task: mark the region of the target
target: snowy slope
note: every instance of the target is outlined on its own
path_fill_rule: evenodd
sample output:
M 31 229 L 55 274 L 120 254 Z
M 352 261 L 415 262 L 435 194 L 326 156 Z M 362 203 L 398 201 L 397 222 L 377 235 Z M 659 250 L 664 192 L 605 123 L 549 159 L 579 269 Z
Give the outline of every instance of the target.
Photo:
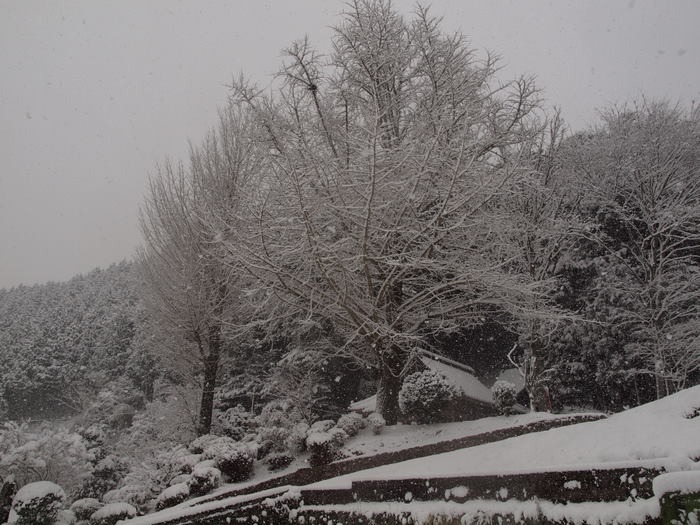
M 700 385 L 660 400 L 612 416 L 604 420 L 580 424 L 522 436 L 480 446 L 362 471 L 320 482 L 310 486 L 314 488 L 349 487 L 352 480 L 399 479 L 432 476 L 438 477 L 478 474 L 528 472 L 558 468 L 583 468 L 618 464 L 636 464 L 643 461 L 663 466 L 668 470 L 686 470 L 698 467 L 689 458 L 700 458 L 700 417 L 686 418 L 695 409 L 700 407 Z

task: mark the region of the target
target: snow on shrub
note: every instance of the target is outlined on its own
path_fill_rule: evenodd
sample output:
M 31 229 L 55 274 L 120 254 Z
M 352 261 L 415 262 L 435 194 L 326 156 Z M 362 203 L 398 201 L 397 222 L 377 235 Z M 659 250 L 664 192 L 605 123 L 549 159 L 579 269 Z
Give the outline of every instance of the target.
M 88 520 L 91 515 L 102 507 L 103 505 L 100 501 L 94 498 L 82 498 L 74 501 L 70 507 L 70 509 L 75 515 L 78 520 Z
M 173 478 L 168 482 L 168 486 L 172 486 L 179 483 L 186 483 L 186 481 L 190 478 L 189 474 L 179 474 Z
M 198 463 L 203 459 L 201 454 L 186 454 L 175 459 L 175 465 L 178 472 L 184 474 L 189 474 L 197 463 Z
M 402 412 L 407 419 L 421 424 L 438 422 L 442 420 L 444 412 L 449 406 L 459 399 L 462 395 L 458 388 L 447 380 L 444 376 L 430 370 L 413 373 L 405 378 L 399 394 L 399 401 Z
M 515 385 L 507 381 L 499 380 L 494 383 L 491 389 L 495 406 L 499 413 L 507 416 L 511 414 L 517 401 L 516 398 L 517 394 Z
M 124 502 L 113 502 L 115 503 L 110 503 L 98 510 L 90 516 L 90 525 L 115 525 L 119 521 L 135 517 L 137 514 L 137 509 L 133 506 Z
M 351 412 L 341 416 L 338 420 L 336 424 L 337 427 L 343 429 L 347 434 L 350 437 L 357 435 L 364 425 L 364 421 L 361 415 L 355 412 Z
M 336 425 L 333 420 L 322 420 L 316 422 L 312 424 L 309 430 L 309 434 L 321 432 L 327 432 Z
M 286 441 L 290 434 L 290 430 L 287 428 L 273 426 L 275 427 L 260 427 L 258 430 L 257 440 L 260 444 L 260 457 L 264 457 L 268 453 L 274 451 L 284 451 L 286 448 Z
M 75 525 L 77 520 L 76 515 L 70 510 L 58 510 L 57 516 L 52 525 Z
M 194 466 L 192 470 L 193 471 L 198 468 L 215 468 L 215 461 L 212 459 L 207 459 L 209 460 L 205 460 L 201 461 Z
M 384 419 L 378 412 L 374 412 L 369 414 L 367 418 L 367 423 L 370 428 L 375 435 L 379 435 L 383 430 L 386 424 Z
M 285 468 L 291 464 L 294 459 L 294 456 L 287 452 L 277 452 L 269 455 L 266 459 L 266 464 L 268 465 L 268 469 L 271 471 L 279 470 Z
M 201 496 L 206 494 L 218 487 L 221 483 L 221 471 L 213 467 L 199 466 L 198 464 L 193 470 L 187 483 L 191 495 L 196 496 Z
M 65 503 L 66 495 L 63 489 L 57 484 L 47 481 L 38 481 L 23 486 L 16 494 L 12 503 L 12 508 L 8 522 L 13 522 L 17 525 L 51 525 L 56 519 L 59 511 Z
M 186 500 L 190 495 L 190 489 L 187 483 L 177 483 L 164 490 L 157 498 L 155 503 L 156 507 L 156 510 L 161 510 L 178 504 Z
M 202 454 L 206 448 L 211 442 L 215 441 L 221 437 L 213 434 L 205 434 L 194 439 L 188 446 L 188 450 L 193 454 Z
M 342 447 L 348 439 L 348 435 L 343 429 L 336 427 L 332 427 L 328 432 L 332 437 L 337 447 Z
M 62 428 L 56 429 L 44 424 L 36 430 L 30 431 L 26 423 L 20 424 L 9 422 L 0 426 L 0 470 L 3 474 L 12 473 L 18 485 L 44 480 L 51 480 L 63 487 L 70 493 L 78 489 L 85 478 L 89 477 L 92 467 L 93 454 L 87 449 L 85 440 L 78 434 Z
M 214 426 L 218 433 L 237 440 L 241 440 L 244 436 L 252 430 L 255 425 L 254 416 L 241 405 L 229 409 L 224 412 L 217 412 L 216 414 Z
M 259 416 L 255 417 L 255 423 L 261 427 L 270 427 L 291 428 L 297 423 L 304 419 L 293 401 L 285 399 L 283 400 L 275 400 L 268 403 L 264 406 Z
M 226 437 L 221 438 L 208 444 L 203 454 L 203 457 L 214 461 L 214 467 L 226 475 L 233 481 L 242 481 L 248 479 L 252 473 L 253 469 L 253 465 L 257 454 L 257 446 L 252 443 L 243 444 Z
M 294 425 L 285 441 L 285 446 L 290 452 L 299 454 L 306 451 L 306 439 L 308 435 L 310 427 L 304 420 Z
M 127 503 L 139 509 L 145 509 L 148 502 L 152 494 L 151 490 L 147 486 L 134 484 L 132 485 L 126 485 L 117 489 L 109 491 L 103 495 L 102 499 L 106 504 L 119 503 Z
M 336 441 L 330 433 L 326 432 L 314 432 L 309 434 L 306 441 L 307 449 L 310 453 L 309 462 L 312 467 L 316 467 L 326 465 L 330 463 L 336 459 L 338 446 Z

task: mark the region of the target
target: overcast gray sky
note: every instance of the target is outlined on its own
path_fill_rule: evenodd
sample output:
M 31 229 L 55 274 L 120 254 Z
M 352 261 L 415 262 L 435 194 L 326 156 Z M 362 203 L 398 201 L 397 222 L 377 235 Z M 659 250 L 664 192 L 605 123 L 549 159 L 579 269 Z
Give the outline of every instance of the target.
M 217 107 L 225 103 L 230 76 L 241 71 L 264 83 L 279 65 L 280 49 L 306 33 L 321 49 L 326 48 L 331 26 L 344 5 L 341 0 L 198 0 L 66 1 L 0 0 L 0 287 L 62 279 L 132 256 L 139 241 L 137 210 L 153 165 L 164 157 L 185 158 L 188 139 L 199 140 L 216 119 Z M 549 104 L 560 105 L 569 124 L 577 129 L 595 121 L 595 109 L 641 96 L 666 97 L 687 107 L 700 97 L 700 1 L 694 0 L 657 1 L 653 0 L 542 1 L 528 0 L 433 0 L 433 13 L 444 15 L 447 30 L 462 29 L 476 49 L 491 49 L 504 57 L 504 78 L 521 73 L 535 74 Z M 415 2 L 399 0 L 394 5 L 409 14 Z

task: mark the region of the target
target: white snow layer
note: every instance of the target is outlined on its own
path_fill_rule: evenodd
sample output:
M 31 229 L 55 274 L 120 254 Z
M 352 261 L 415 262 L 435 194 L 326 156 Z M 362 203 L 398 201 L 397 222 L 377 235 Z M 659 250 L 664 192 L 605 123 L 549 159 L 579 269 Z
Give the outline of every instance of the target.
M 682 494 L 695 493 L 700 493 L 700 470 L 675 472 L 663 474 L 653 479 L 653 487 L 654 493 L 659 499 L 665 494 L 674 492 L 678 492 Z
M 357 472 L 310 485 L 313 489 L 328 488 L 348 488 L 353 480 L 401 479 L 427 477 L 446 477 L 479 474 L 531 472 L 535 471 L 636 465 L 641 462 L 665 467 L 668 471 L 693 469 L 699 466 L 689 458 L 700 458 L 700 417 L 689 419 L 684 416 L 700 404 L 700 386 L 696 386 L 654 402 L 611 416 L 604 420 L 578 424 L 526 435 L 488 444 Z

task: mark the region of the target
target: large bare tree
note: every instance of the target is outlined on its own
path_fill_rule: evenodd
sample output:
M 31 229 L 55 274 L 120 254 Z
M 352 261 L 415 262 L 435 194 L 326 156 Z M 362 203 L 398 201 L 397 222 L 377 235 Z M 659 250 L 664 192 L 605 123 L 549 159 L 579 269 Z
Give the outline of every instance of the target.
M 139 251 L 140 265 L 146 286 L 147 303 L 160 322 L 179 336 L 183 347 L 172 349 L 173 356 L 186 362 L 197 376 L 201 376 L 202 391 L 198 422 L 198 434 L 208 433 L 211 426 L 215 388 L 226 328 L 236 324 L 241 305 L 239 298 L 239 276 L 237 268 L 223 262 L 219 241 L 225 233 L 219 227 L 224 216 L 229 227 L 238 207 L 241 187 L 253 171 L 254 162 L 247 131 L 249 119 L 234 107 L 230 106 L 221 112 L 219 125 L 198 147 L 192 147 L 189 165 L 166 163 L 158 168 L 156 175 L 151 179 L 148 193 L 142 208 L 141 223 L 144 245 Z
M 377 371 L 379 378 L 377 406 L 389 424 L 397 421 L 398 392 L 413 349 L 428 344 L 434 337 L 480 323 L 492 314 L 526 317 L 536 315 L 533 297 L 541 294 L 540 283 L 522 273 L 515 261 L 514 247 L 502 241 L 511 221 L 505 198 L 531 173 L 519 164 L 519 146 L 538 132 L 532 115 L 539 110 L 538 94 L 530 79 L 522 78 L 503 84 L 494 79 L 498 63 L 488 54 L 482 57 L 467 46 L 462 34 L 445 35 L 438 21 L 421 7 L 410 22 L 395 12 L 388 1 L 358 0 L 350 3 L 334 34 L 332 55 L 320 56 L 305 39 L 287 49 L 285 65 L 271 92 L 266 94 L 243 80 L 235 82 L 233 100 L 253 110 L 258 122 L 257 140 L 265 145 L 259 182 L 245 199 L 244 221 L 224 243 L 235 247 L 236 259 L 289 313 L 313 322 L 330 319 L 346 343 L 340 350 Z

